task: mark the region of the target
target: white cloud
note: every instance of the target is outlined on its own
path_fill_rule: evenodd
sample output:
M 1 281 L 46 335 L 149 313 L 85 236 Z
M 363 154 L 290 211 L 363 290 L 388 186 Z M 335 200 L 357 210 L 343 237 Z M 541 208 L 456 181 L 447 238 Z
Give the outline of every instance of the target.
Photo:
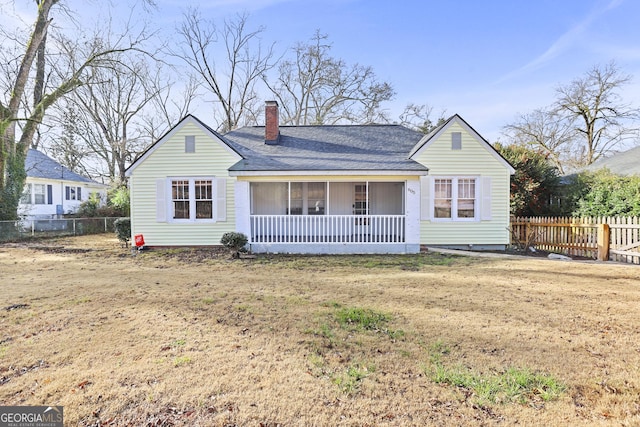
M 550 47 L 543 53 L 522 67 L 507 74 L 498 80 L 499 83 L 530 72 L 540 68 L 546 64 L 572 48 L 582 39 L 589 28 L 594 22 L 608 11 L 621 5 L 626 0 L 612 0 L 603 7 L 596 8 L 582 20 L 570 28 L 552 43 Z

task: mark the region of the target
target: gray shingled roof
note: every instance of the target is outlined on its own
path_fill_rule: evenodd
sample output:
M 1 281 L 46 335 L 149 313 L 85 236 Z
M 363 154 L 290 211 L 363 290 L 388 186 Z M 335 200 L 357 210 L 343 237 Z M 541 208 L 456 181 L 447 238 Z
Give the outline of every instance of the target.
M 640 147 L 635 147 L 635 148 L 616 154 L 604 159 L 599 160 L 591 165 L 590 165 L 583 169 L 589 171 L 594 171 L 607 168 L 613 173 L 619 175 L 640 175 Z
M 427 167 L 407 158 L 412 149 L 424 135 L 399 125 L 339 125 L 335 126 L 280 126 L 280 139 L 276 145 L 265 144 L 265 126 L 245 127 L 227 133 L 224 137 L 226 142 L 244 158 L 228 170 L 233 171 L 380 171 L 384 170 L 420 172 L 428 171 Z
M 88 183 L 100 184 L 92 180 L 76 173 L 63 166 L 40 151 L 33 149 L 29 149 L 25 163 L 25 169 L 28 177 L 72 181 Z

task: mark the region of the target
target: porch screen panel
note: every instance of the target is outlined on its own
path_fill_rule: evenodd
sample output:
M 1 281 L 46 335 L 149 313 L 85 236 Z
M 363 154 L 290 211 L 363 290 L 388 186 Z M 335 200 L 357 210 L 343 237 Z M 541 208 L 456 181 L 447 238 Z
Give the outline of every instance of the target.
M 311 182 L 307 184 L 308 215 L 325 215 L 326 195 L 326 183 L 322 182 Z
M 353 194 L 354 188 L 353 183 L 341 182 L 336 183 L 332 182 L 328 184 L 330 185 L 329 196 L 330 200 L 329 207 L 330 211 L 329 214 L 334 215 L 353 215 L 353 206 L 354 198 Z
M 252 207 L 252 213 L 256 215 L 285 215 L 287 212 L 288 193 L 287 188 L 288 184 L 279 182 L 277 183 L 251 183 Z
M 304 194 L 303 183 L 299 182 L 291 182 L 290 185 L 290 198 L 289 202 L 290 204 L 289 215 L 303 215 Z
M 371 208 L 371 214 L 378 215 L 400 215 L 404 214 L 404 183 L 398 182 L 373 182 L 369 184 L 369 193 Z

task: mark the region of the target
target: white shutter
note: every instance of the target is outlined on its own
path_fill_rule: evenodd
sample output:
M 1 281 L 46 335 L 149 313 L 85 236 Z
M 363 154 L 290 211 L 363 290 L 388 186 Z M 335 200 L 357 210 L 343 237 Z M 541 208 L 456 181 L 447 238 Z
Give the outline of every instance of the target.
M 481 186 L 480 190 L 481 194 L 481 202 L 480 207 L 481 211 L 480 220 L 491 220 L 492 218 L 491 206 L 492 202 L 492 198 L 491 177 L 483 177 L 479 180 L 481 181 Z
M 427 220 L 431 220 L 432 216 L 432 212 L 431 211 L 432 207 L 431 194 L 431 177 L 427 176 L 420 176 L 420 220 L 426 221 Z
M 166 191 L 166 179 L 162 178 L 156 180 L 156 222 L 167 222 L 167 214 Z
M 227 209 L 226 202 L 226 193 L 227 187 L 225 178 L 215 178 L 216 186 L 216 221 L 226 221 L 226 213 Z

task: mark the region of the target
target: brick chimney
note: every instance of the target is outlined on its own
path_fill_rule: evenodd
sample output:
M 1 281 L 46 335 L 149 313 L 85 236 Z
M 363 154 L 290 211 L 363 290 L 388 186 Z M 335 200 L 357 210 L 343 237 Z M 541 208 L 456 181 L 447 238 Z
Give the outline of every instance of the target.
M 278 142 L 280 134 L 279 129 L 279 118 L 278 105 L 277 101 L 266 101 L 265 110 L 265 144 L 272 145 L 276 145 Z

